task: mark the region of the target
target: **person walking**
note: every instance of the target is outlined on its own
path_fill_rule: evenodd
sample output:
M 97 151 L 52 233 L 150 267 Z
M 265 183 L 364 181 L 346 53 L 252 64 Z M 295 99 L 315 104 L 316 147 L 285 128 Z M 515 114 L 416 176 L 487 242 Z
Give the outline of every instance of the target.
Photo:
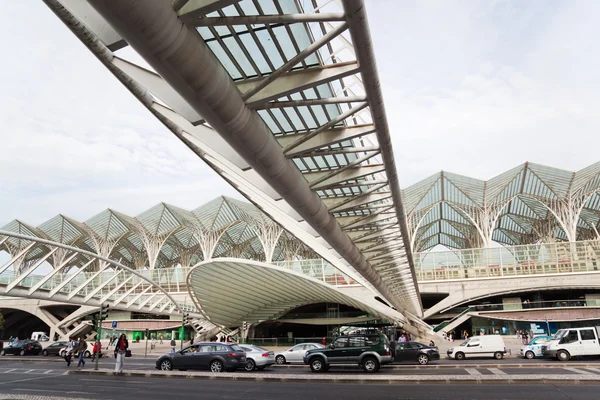
M 69 367 L 71 363 L 72 357 L 74 350 L 75 344 L 73 338 L 69 338 L 69 339 L 65 352 L 64 357 L 66 364 L 67 362 L 67 367 Z
M 175 339 L 173 339 L 170 341 L 171 353 L 172 354 L 174 354 L 176 351 L 176 347 L 177 343 L 176 343 Z
M 93 347 L 93 354 L 92 361 L 95 361 L 96 357 L 100 357 L 101 351 L 101 344 L 100 340 L 96 340 Z
M 390 335 L 392 336 L 392 340 L 390 342 L 390 351 L 392 358 L 392 363 L 395 359 L 396 355 L 396 341 L 394 335 Z
M 124 358 L 126 357 L 126 353 L 128 349 L 128 341 L 125 334 L 121 334 L 121 335 L 117 341 L 114 354 L 116 359 L 115 368 L 114 374 L 117 375 L 122 373 L 124 364 Z
M 79 355 L 78 365 L 78 369 L 80 369 L 85 366 L 85 359 L 84 361 L 85 352 L 87 348 L 87 343 L 84 337 L 80 337 L 77 347 L 78 357 Z
M 160 338 L 159 343 L 159 344 L 163 344 L 163 335 L 160 335 L 159 340 Z

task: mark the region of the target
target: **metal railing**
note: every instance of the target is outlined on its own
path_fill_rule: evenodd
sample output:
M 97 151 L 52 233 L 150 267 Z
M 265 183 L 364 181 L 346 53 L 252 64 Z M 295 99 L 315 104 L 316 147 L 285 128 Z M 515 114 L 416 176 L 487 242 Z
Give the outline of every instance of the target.
M 582 241 L 514 246 L 507 246 L 492 248 L 469 249 L 437 252 L 429 252 L 415 253 L 414 257 L 416 274 L 419 281 L 480 278 L 491 277 L 545 274 L 556 274 L 600 271 L 600 241 Z

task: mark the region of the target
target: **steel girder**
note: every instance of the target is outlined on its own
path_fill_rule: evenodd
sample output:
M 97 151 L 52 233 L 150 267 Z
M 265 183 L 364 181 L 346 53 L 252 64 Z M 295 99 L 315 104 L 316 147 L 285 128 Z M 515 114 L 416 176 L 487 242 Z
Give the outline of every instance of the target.
M 258 7 L 256 2 L 208 1 L 160 1 L 112 1 L 90 0 L 86 6 L 74 6 L 71 0 L 44 0 L 50 7 L 117 78 L 159 119 L 213 168 L 252 202 L 335 266 L 360 281 L 378 292 L 399 310 L 421 316 L 422 310 L 412 264 L 411 251 L 404 239 L 408 237 L 387 124 L 363 2 L 346 0 L 339 12 L 321 14 L 318 6 L 310 16 L 295 3 L 274 2 L 269 14 Z M 371 265 L 361 250 L 366 246 L 388 242 L 391 250 L 403 245 L 407 250 L 390 263 Z M 156 72 L 150 71 L 118 57 L 111 49 L 124 41 L 140 54 Z M 396 234 L 356 244 L 348 235 L 353 232 L 364 232 L 367 237 L 381 229 L 391 230 Z M 342 227 L 337 218 L 365 216 L 364 220 Z M 385 282 L 380 274 L 396 271 L 403 279 L 393 282 Z M 339 201 L 340 210 L 327 208 L 331 198 Z M 310 184 L 310 174 L 321 173 L 317 183 Z M 389 206 L 392 215 L 381 214 L 380 208 Z

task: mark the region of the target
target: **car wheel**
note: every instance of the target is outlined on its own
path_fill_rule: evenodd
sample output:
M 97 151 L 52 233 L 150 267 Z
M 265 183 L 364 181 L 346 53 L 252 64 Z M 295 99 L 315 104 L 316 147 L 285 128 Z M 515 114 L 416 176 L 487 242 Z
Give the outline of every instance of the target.
M 20 351 L 19 354 L 20 356 L 24 356 L 25 354 L 25 350 L 24 349 Z
M 91 357 L 91 353 L 90 352 L 86 350 L 84 354 L 85 359 L 86 358 L 90 358 Z
M 286 363 L 286 359 L 285 358 L 283 355 L 278 355 L 276 358 L 276 363 L 280 365 L 282 365 Z
M 527 351 L 525 354 L 525 356 L 527 359 L 531 359 L 535 358 L 535 354 L 531 351 Z
M 247 363 L 245 369 L 247 371 L 253 371 L 256 367 L 256 365 L 253 359 L 247 359 Z
M 324 372 L 326 368 L 326 364 L 324 360 L 320 357 L 314 357 L 310 362 L 310 367 L 312 372 Z
M 0 356 L 5 356 L 6 354 L 5 350 L 1 350 L 0 352 Z
M 171 361 L 167 359 L 164 360 L 160 362 L 160 369 L 164 371 L 170 371 L 173 369 L 173 365 Z
M 223 370 L 223 364 L 221 361 L 217 360 L 213 360 L 210 364 L 210 371 L 213 372 L 222 372 Z
M 42 353 L 43 356 L 48 356 L 48 351 L 47 350 L 43 350 Z
M 464 353 L 460 352 L 459 352 L 455 354 L 455 359 L 458 360 L 464 360 L 465 358 L 465 357 Z
M 494 354 L 494 358 L 497 360 L 499 360 L 503 359 L 503 353 L 501 352 L 495 352 Z
M 429 359 L 428 355 L 424 354 L 420 354 L 418 357 L 418 363 L 421 365 L 427 365 L 429 361 Z
M 567 351 L 561 350 L 556 355 L 558 360 L 563 361 L 569 361 L 570 357 L 570 355 Z
M 368 373 L 373 373 L 378 371 L 380 367 L 379 362 L 373 357 L 365 357 L 362 362 L 363 370 Z

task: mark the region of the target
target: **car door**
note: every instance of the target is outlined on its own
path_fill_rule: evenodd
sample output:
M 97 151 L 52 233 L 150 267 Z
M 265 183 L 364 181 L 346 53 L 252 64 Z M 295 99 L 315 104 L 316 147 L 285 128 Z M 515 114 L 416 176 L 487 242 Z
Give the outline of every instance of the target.
M 396 345 L 396 356 L 394 360 L 397 361 L 406 361 L 407 351 L 407 343 L 405 342 L 397 342 Z
M 478 339 L 471 339 L 467 344 L 466 349 L 464 349 L 464 353 L 470 355 L 476 356 L 480 356 L 484 355 L 484 350 L 482 347 L 481 341 Z
M 189 346 L 176 353 L 173 357 L 173 368 L 178 369 L 184 369 L 191 368 L 190 366 L 192 361 L 191 356 L 196 350 L 198 346 Z
M 330 363 L 343 363 L 347 361 L 348 357 L 348 337 L 343 337 L 341 338 L 337 338 L 332 344 L 332 348 L 326 349 L 325 353 Z
M 348 348 L 346 352 L 346 361 L 353 363 L 357 363 L 362 353 L 367 350 L 365 336 L 353 336 L 348 338 Z
M 302 344 L 299 344 L 294 346 L 288 350 L 288 354 L 286 356 L 286 360 L 289 362 L 302 362 L 303 360 L 304 354 L 306 350 L 306 345 Z
M 216 346 L 209 344 L 198 345 L 198 350 L 192 356 L 192 368 L 197 369 L 209 369 L 209 364 L 212 358 L 213 354 L 216 350 Z
M 598 343 L 594 329 L 582 329 L 579 331 L 584 355 L 595 355 L 599 354 L 600 346 Z
M 417 361 L 418 356 L 420 351 L 420 347 L 417 343 L 411 342 L 406 342 L 405 356 L 405 360 L 408 361 Z
M 569 329 L 564 336 L 560 339 L 560 347 L 562 347 L 569 352 L 571 356 L 577 356 L 584 355 L 583 346 L 581 339 L 580 339 L 578 330 L 574 329 Z

